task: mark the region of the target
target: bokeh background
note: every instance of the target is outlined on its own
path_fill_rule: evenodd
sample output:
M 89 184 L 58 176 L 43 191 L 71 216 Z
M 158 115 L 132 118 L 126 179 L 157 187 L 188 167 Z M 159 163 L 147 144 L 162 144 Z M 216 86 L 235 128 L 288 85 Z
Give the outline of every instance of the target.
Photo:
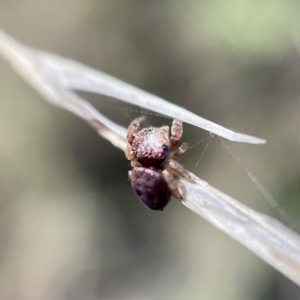
M 100 137 L 85 123 L 76 117 L 47 103 L 0 58 L 0 299 L 9 300 L 146 299 L 265 300 L 300 299 L 300 289 L 245 248 L 175 201 L 171 202 L 163 213 L 150 211 L 143 206 L 133 193 L 127 178 L 127 172 L 130 167 L 122 152 Z M 66 0 L 61 1 L 13 0 L 0 0 L 0 28 L 23 43 L 68 57 L 101 70 L 186 108 L 210 120 L 230 128 L 267 139 L 269 143 L 259 146 L 224 142 L 242 160 L 239 164 L 215 136 L 206 148 L 206 142 L 197 143 L 210 135 L 204 131 L 185 124 L 184 139 L 192 148 L 181 161 L 187 168 L 222 191 L 259 211 L 277 217 L 276 213 L 257 190 L 243 170 L 245 166 L 251 170 L 290 216 L 286 221 L 293 226 L 300 217 L 300 159 L 300 59 L 298 38 L 300 5 L 297 1 L 279 0 L 248 1 L 242 0 L 215 1 L 201 0 L 120 1 Z M 111 99 L 84 94 L 99 110 L 126 127 L 138 115 L 147 114 L 147 124 L 161 125 L 170 123 L 169 119 L 153 115 Z

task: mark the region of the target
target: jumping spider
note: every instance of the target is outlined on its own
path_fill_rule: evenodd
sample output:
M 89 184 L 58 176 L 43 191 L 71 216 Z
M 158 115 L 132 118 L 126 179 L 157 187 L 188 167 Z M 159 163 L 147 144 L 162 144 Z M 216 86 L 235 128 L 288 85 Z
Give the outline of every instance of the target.
M 139 127 L 141 122 L 145 121 L 145 117 L 141 117 L 134 120 L 128 128 L 127 137 L 128 144 L 125 153 L 127 159 L 131 161 L 132 170 L 128 173 L 133 189 L 146 206 L 154 210 L 163 210 L 168 203 L 172 195 L 178 199 L 183 199 L 178 189 L 177 178 L 181 176 L 190 179 L 190 175 L 185 168 L 173 159 L 182 155 L 188 150 L 188 146 L 185 142 L 175 151 L 169 152 L 171 148 L 175 147 L 181 139 L 183 131 L 181 120 L 174 119 L 171 128 L 171 134 L 169 134 L 170 129 L 167 125 L 159 128 L 151 127 L 145 128 L 139 131 Z

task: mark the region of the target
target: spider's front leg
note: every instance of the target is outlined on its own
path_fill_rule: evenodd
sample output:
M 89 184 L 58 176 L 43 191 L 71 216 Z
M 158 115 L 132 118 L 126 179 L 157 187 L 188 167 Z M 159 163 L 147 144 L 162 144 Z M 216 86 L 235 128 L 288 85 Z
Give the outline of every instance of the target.
M 127 138 L 128 143 L 125 151 L 125 155 L 128 160 L 133 160 L 134 158 L 131 152 L 131 146 L 134 140 L 135 136 L 138 131 L 140 125 L 144 120 L 145 122 L 145 117 L 143 116 L 138 118 L 137 118 L 129 125 L 126 138 Z
M 170 148 L 171 148 L 177 145 L 182 136 L 183 132 L 183 128 L 182 121 L 178 120 L 179 119 L 174 119 L 172 123 L 171 129 L 170 144 Z
M 129 144 L 132 144 L 133 141 L 141 123 L 145 121 L 145 117 L 144 116 L 140 116 L 142 117 L 137 118 L 129 125 L 127 133 L 127 140 Z
M 171 128 L 170 144 L 170 148 L 171 148 L 177 145 L 182 136 L 183 132 L 183 126 L 181 121 L 177 119 L 174 119 Z M 183 155 L 188 149 L 188 145 L 185 143 L 183 143 L 178 149 L 172 152 L 170 152 L 168 158 L 170 159 L 177 158 Z

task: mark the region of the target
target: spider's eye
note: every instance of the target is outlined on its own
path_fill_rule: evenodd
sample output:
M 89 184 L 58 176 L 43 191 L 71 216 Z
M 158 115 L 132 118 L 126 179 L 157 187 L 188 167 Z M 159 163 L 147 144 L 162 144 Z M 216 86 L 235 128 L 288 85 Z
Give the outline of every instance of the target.
M 162 148 L 164 151 L 168 150 L 168 147 L 165 143 L 164 145 L 163 143 Z

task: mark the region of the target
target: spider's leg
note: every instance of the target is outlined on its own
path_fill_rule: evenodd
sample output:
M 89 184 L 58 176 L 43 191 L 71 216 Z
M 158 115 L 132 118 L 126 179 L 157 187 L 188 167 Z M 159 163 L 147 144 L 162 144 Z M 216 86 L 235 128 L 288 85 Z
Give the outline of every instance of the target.
M 180 182 L 179 177 L 183 177 L 187 179 L 192 182 L 194 182 L 193 181 L 189 173 L 185 168 L 185 167 L 173 160 L 171 159 L 164 165 L 164 169 L 162 173 L 164 177 L 168 184 L 169 188 L 172 193 L 173 196 L 178 199 L 185 199 L 185 189 L 184 185 Z
M 133 160 L 134 158 L 133 153 L 132 155 L 131 148 L 132 148 L 131 144 L 128 143 L 125 151 L 125 155 L 128 160 Z
M 143 167 L 138 161 L 134 160 L 131 161 L 131 165 L 134 169 L 134 167 Z
M 127 140 L 129 144 L 132 144 L 133 141 L 135 136 L 138 131 L 140 125 L 144 120 L 145 122 L 145 118 L 144 116 L 140 116 L 142 117 L 137 118 L 129 125 L 127 133 Z
M 167 169 L 172 172 L 172 171 L 176 173 L 179 176 L 181 176 L 189 180 L 191 180 L 191 177 L 189 173 L 186 168 L 177 162 L 171 159 L 164 165 L 164 169 Z
M 166 181 L 171 192 L 174 197 L 178 199 L 182 199 L 183 197 L 179 191 L 178 186 L 179 183 L 178 182 L 176 178 L 169 169 L 165 169 L 162 173 Z M 185 189 L 180 189 L 183 190 Z
M 171 128 L 170 144 L 170 148 L 171 148 L 177 145 L 182 136 L 183 132 L 183 128 L 182 121 L 178 120 L 179 119 L 174 119 Z
M 169 159 L 177 158 L 183 155 L 188 149 L 188 145 L 185 143 L 183 143 L 178 149 L 174 151 L 169 153 Z

